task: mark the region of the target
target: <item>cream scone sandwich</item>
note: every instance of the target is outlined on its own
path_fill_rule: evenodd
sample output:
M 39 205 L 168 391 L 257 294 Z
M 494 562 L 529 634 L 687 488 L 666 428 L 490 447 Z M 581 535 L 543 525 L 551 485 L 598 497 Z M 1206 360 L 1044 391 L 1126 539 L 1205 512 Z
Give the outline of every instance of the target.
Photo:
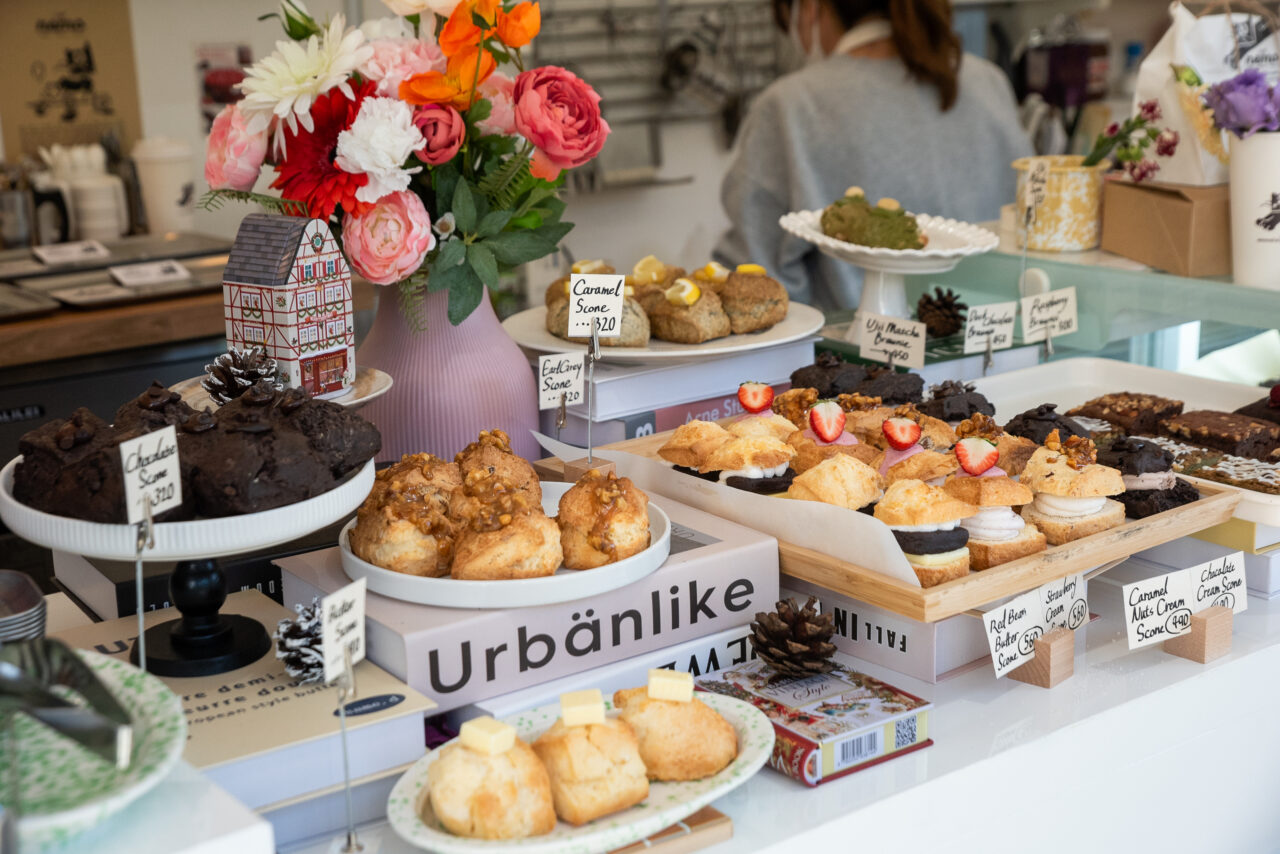
M 879 500 L 882 495 L 882 480 L 872 467 L 849 455 L 840 454 L 822 461 L 795 477 L 786 493 L 788 498 L 826 503 L 854 510 L 859 510 Z
M 1124 504 L 1107 497 L 1125 492 L 1125 485 L 1119 470 L 1096 464 L 1096 451 L 1092 440 L 1075 435 L 1062 442 L 1056 429 L 1046 437 L 1045 444 L 1032 455 L 1019 479 L 1035 493 L 1034 503 L 1022 508 L 1021 515 L 1026 521 L 1034 523 L 1045 535 L 1049 544 L 1059 545 L 1120 525 L 1125 519 Z
M 740 384 L 737 394 L 737 398 L 745 413 L 728 425 L 727 430 L 737 437 L 767 436 L 784 440 L 796 429 L 790 420 L 772 411 L 771 405 L 774 399 L 774 389 L 767 384 L 753 381 Z
M 868 464 L 878 456 L 878 452 L 874 447 L 861 442 L 851 433 L 846 430 L 846 413 L 835 400 L 819 400 L 808 412 L 809 425 L 806 429 L 790 431 L 785 439 L 798 453 L 791 465 L 797 473 L 803 473 L 824 460 L 840 454 L 849 455 Z
M 657 452 L 662 459 L 672 464 L 676 470 L 699 477 L 704 477 L 699 470 L 713 450 L 733 439 L 733 435 L 715 422 L 694 419 L 676 428 L 668 440 Z M 715 476 L 704 479 L 716 480 Z
M 930 587 L 965 576 L 970 569 L 969 534 L 960 521 L 976 514 L 978 507 L 953 497 L 943 489 L 917 480 L 901 480 L 891 484 L 875 507 L 873 516 L 888 525 L 923 587 Z
M 1046 549 L 1046 538 L 1033 524 L 1023 519 L 1013 508 L 1030 503 L 1034 496 L 1028 487 L 1012 479 L 996 464 L 1001 452 L 993 441 L 979 437 L 967 437 L 956 444 L 955 453 L 961 467 L 960 473 L 948 479 L 943 487 L 949 495 L 979 508 L 976 514 L 963 520 L 961 524 L 969 533 L 970 569 L 983 570 Z
M 875 462 L 878 472 L 890 484 L 899 480 L 920 480 L 935 486 L 941 486 L 947 476 L 957 471 L 958 463 L 954 455 L 936 450 L 935 438 L 923 434 L 922 425 L 915 419 L 906 415 L 896 415 L 885 420 L 882 425 L 882 434 L 888 446 Z M 944 449 L 950 445 L 941 445 Z
M 755 436 L 742 438 L 735 437 L 714 449 L 699 468 L 702 476 L 715 475 L 714 479 L 729 486 L 761 494 L 772 494 L 786 491 L 795 475 L 789 464 L 797 453 L 793 447 L 771 436 Z

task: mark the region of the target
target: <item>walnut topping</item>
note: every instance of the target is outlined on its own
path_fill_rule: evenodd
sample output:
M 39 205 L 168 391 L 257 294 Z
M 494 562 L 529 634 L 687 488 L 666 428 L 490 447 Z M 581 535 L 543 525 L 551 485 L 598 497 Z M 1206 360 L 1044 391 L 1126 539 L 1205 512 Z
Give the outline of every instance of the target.
M 836 398 L 839 404 L 846 412 L 867 411 L 880 407 L 882 403 L 882 397 L 854 394 L 841 394 Z
M 477 503 L 469 521 L 472 529 L 480 533 L 494 531 L 511 524 L 515 516 L 529 511 L 528 496 L 504 478 L 495 474 L 487 468 L 480 468 L 468 472 L 464 479 L 463 492 Z
M 924 415 L 911 403 L 906 403 L 900 405 L 894 409 L 891 417 L 906 418 L 917 423 L 922 423 Z
M 956 429 L 958 439 L 974 437 L 983 438 L 994 443 L 1004 432 L 992 417 L 980 413 L 976 413 L 971 417 L 962 421 Z
M 1071 436 L 1064 441 L 1060 437 L 1059 431 L 1055 428 L 1046 438 L 1044 445 L 1047 449 L 1061 455 L 1072 469 L 1080 470 L 1096 462 L 1096 447 L 1091 439 L 1085 437 Z M 1050 461 L 1056 462 L 1056 459 Z
M 807 423 L 807 411 L 818 401 L 818 391 L 813 388 L 793 388 L 773 398 L 772 408 L 773 412 L 787 419 L 802 429 Z

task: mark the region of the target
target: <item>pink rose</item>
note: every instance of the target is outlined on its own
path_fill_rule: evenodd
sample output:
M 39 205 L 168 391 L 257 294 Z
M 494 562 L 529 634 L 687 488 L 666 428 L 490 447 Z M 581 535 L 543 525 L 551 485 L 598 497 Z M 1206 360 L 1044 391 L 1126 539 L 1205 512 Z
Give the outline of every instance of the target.
M 257 179 L 266 154 L 267 142 L 267 132 L 249 133 L 247 124 L 237 105 L 231 104 L 224 108 L 214 120 L 207 146 L 204 175 L 210 189 L 251 190 Z
M 492 107 L 489 117 L 477 123 L 477 127 L 486 134 L 495 134 L 509 136 L 516 133 L 513 97 L 515 84 L 511 79 L 500 73 L 493 73 L 479 87 L 479 94 L 489 101 Z
M 397 98 L 400 83 L 413 76 L 433 71 L 444 72 L 446 67 L 446 59 L 432 36 L 426 35 L 423 39 L 403 38 L 377 38 L 368 43 L 373 49 L 373 56 L 358 69 L 361 75 L 378 83 L 377 95 Z
M 523 72 L 516 78 L 513 95 L 516 129 L 536 147 L 530 170 L 537 177 L 553 181 L 562 169 L 580 166 L 595 157 L 603 146 L 610 129 L 599 109 L 600 96 L 587 84 L 568 70 L 555 66 L 546 66 Z
M 465 133 L 465 121 L 459 112 L 451 106 L 443 104 L 429 104 L 421 107 L 414 113 L 414 122 L 425 140 L 425 145 L 415 153 L 419 159 L 430 165 L 438 165 L 447 162 L 455 156 L 461 147 Z
M 373 283 L 383 285 L 392 284 L 406 278 L 421 266 L 426 256 L 436 246 L 429 216 L 419 196 L 407 191 L 397 191 L 384 196 L 365 214 L 356 216 L 349 214 L 344 217 L 342 231 L 343 245 L 351 266 L 361 275 Z

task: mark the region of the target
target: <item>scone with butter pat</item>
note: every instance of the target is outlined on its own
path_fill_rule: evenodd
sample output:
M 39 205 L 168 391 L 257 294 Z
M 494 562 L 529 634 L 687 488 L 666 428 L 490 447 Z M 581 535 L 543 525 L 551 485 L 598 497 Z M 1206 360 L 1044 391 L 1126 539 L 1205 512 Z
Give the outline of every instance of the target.
M 570 824 L 579 825 L 638 804 L 648 796 L 649 784 L 636 737 L 631 727 L 619 718 L 607 718 L 601 723 L 566 726 L 562 718 L 534 742 L 533 749 L 548 772 L 556 815 Z
M 429 800 L 433 812 L 449 832 L 459 836 L 484 839 L 518 839 L 547 834 L 555 828 L 556 820 L 548 772 L 531 747 L 517 738 L 509 749 L 494 755 L 487 755 L 455 741 L 440 749 L 438 758 L 428 767 Z
M 729 765 L 737 755 L 737 738 L 733 725 L 695 696 L 687 702 L 650 698 L 648 686 L 617 691 L 613 697 L 613 706 L 620 710 L 620 716 L 635 732 L 640 751 L 649 779 L 660 781 L 684 781 L 701 779 L 719 772 Z

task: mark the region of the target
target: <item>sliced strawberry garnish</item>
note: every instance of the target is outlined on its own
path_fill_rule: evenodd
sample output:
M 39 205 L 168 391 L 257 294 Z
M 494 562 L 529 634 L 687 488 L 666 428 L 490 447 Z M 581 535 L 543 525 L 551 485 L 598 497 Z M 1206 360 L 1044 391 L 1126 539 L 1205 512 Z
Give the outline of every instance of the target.
M 774 389 L 767 384 L 758 382 L 745 382 L 740 385 L 738 391 L 738 399 L 745 410 L 751 413 L 759 413 L 769 410 L 774 397 Z
M 833 400 L 823 400 L 811 407 L 808 414 L 810 427 L 815 435 L 823 442 L 829 444 L 838 440 L 844 431 L 846 419 L 846 415 L 839 403 Z
M 955 447 L 955 454 L 962 469 L 968 474 L 977 477 L 990 469 L 998 462 L 999 454 L 997 446 L 986 439 L 978 437 L 971 437 L 960 440 Z
M 1280 384 L 1272 387 L 1269 394 L 1269 406 L 1280 408 Z
M 919 424 L 911 419 L 903 417 L 895 417 L 884 420 L 882 430 L 890 446 L 897 450 L 905 450 L 915 444 L 920 438 L 922 430 Z

